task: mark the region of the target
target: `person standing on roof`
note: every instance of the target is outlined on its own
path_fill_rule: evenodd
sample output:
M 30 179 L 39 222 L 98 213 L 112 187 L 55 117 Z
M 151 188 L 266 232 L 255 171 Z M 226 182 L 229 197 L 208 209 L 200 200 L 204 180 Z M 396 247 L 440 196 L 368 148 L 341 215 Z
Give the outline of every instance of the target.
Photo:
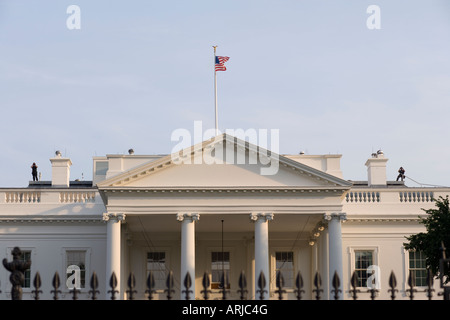
M 396 181 L 398 181 L 400 178 L 402 182 L 403 180 L 404 182 L 405 174 L 404 176 L 405 172 L 405 171 L 403 167 L 400 167 L 398 171 L 399 172 L 399 176 L 398 174 Z
M 32 169 L 32 173 L 33 181 L 38 181 L 38 174 L 37 169 L 38 167 L 34 161 L 31 167 Z

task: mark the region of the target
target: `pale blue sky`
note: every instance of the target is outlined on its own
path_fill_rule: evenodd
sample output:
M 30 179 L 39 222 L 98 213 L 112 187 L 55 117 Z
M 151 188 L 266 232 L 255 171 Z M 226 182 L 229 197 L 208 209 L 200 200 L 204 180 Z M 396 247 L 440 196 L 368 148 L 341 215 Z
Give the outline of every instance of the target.
M 24 187 L 31 178 L 31 162 L 37 162 L 43 180 L 51 180 L 50 158 L 57 149 L 72 160 L 71 178 L 90 180 L 92 176 L 92 157 L 126 152 L 131 147 L 138 154 L 168 154 L 177 143 L 171 141 L 171 133 L 178 128 L 193 130 L 194 121 L 202 120 L 205 128 L 214 128 L 213 45 L 218 45 L 217 54 L 229 56 L 227 71 L 218 73 L 219 121 L 220 129 L 280 129 L 280 153 L 342 154 L 341 166 L 346 180 L 367 180 L 365 162 L 371 154 L 381 148 L 388 159 L 388 179 L 395 180 L 399 166 L 405 167 L 406 175 L 421 183 L 450 186 L 449 110 L 450 102 L 450 2 L 445 0 L 397 1 L 336 0 L 330 1 L 305 0 L 153 1 L 31 1 L 0 0 L 0 147 L 1 151 L 0 187 Z M 81 30 L 69 30 L 66 26 L 67 6 L 77 4 L 81 10 Z M 381 10 L 381 30 L 369 30 L 366 25 L 368 5 L 378 5 Z M 419 186 L 409 180 L 408 186 Z

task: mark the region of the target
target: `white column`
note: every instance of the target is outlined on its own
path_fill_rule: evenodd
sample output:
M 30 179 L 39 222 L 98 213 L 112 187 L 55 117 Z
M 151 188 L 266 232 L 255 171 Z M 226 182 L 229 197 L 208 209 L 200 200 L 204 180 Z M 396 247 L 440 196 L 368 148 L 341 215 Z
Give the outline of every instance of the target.
M 314 241 L 310 240 L 309 244 L 311 249 L 311 266 L 310 279 L 312 279 L 311 283 L 313 283 L 313 278 L 314 280 L 315 275 L 319 268 L 319 262 L 318 247 L 318 240 L 320 239 L 315 239 Z
M 180 273 L 181 291 L 185 290 L 184 285 L 184 281 L 187 273 L 189 272 L 192 281 L 192 285 L 190 290 L 192 290 L 191 299 L 195 299 L 195 221 L 199 220 L 199 213 L 178 213 L 177 216 L 177 220 L 182 222 L 181 231 L 181 275 Z M 181 294 L 182 299 L 184 299 L 186 295 Z
M 107 235 L 106 258 L 106 292 L 110 290 L 109 284 L 112 273 L 114 272 L 117 278 L 117 284 L 118 296 L 121 297 L 121 288 L 120 284 L 121 268 L 120 270 L 121 262 L 121 223 L 125 218 L 125 214 L 107 213 L 103 213 L 103 219 L 107 224 Z M 111 296 L 106 293 L 107 300 Z
M 340 299 L 344 298 L 343 297 L 343 268 L 342 245 L 342 241 L 341 222 L 346 220 L 346 213 L 334 213 L 330 214 L 326 214 L 324 218 L 328 221 L 329 252 L 329 282 L 330 298 L 334 296 L 331 292 L 333 289 L 332 283 L 335 272 L 338 274 L 340 282 L 340 288 L 341 292 L 339 294 Z
M 265 277 L 266 282 L 264 296 L 265 299 L 269 299 L 269 284 L 270 280 L 269 261 L 269 240 L 268 225 L 268 221 L 273 220 L 273 213 L 253 213 L 250 215 L 250 219 L 255 222 L 255 274 L 255 298 L 259 300 L 260 293 L 256 291 L 259 290 L 258 281 L 262 270 Z

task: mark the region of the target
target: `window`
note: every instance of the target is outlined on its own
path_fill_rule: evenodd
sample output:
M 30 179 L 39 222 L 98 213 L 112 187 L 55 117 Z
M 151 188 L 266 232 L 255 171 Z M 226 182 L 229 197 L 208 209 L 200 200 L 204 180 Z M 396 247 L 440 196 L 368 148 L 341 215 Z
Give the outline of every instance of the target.
M 166 274 L 166 252 L 147 252 L 147 278 L 150 271 L 152 271 L 155 282 L 155 289 L 160 290 L 165 288 Z
M 374 255 L 374 251 L 370 250 L 356 250 L 354 251 L 355 259 L 355 271 L 358 277 L 358 287 L 367 287 L 367 282 L 368 278 L 372 275 L 367 271 L 368 267 L 373 265 Z
M 31 271 L 32 270 L 28 269 L 24 271 L 24 283 L 23 288 L 30 288 L 31 286 Z M 26 262 L 27 261 L 31 261 L 31 251 L 27 250 L 22 250 L 22 253 L 20 257 L 20 261 Z
M 294 287 L 294 267 L 293 252 L 276 252 L 275 254 L 276 262 L 276 267 L 275 265 L 276 273 L 277 275 L 279 271 L 283 275 L 284 283 L 284 287 L 290 288 Z
M 66 250 L 66 283 L 68 288 L 72 288 L 80 286 L 79 289 L 85 288 L 86 282 L 86 250 Z M 79 281 L 78 286 L 77 281 Z
M 230 267 L 230 252 L 211 252 L 211 271 L 212 275 L 211 286 L 212 289 L 222 289 L 222 276 L 224 271 L 228 280 L 228 284 L 227 289 L 231 288 L 230 287 L 229 275 Z
M 409 251 L 409 270 L 412 271 L 412 272 L 415 277 L 415 282 L 416 286 L 427 286 L 427 278 L 426 259 L 425 255 L 420 251 Z

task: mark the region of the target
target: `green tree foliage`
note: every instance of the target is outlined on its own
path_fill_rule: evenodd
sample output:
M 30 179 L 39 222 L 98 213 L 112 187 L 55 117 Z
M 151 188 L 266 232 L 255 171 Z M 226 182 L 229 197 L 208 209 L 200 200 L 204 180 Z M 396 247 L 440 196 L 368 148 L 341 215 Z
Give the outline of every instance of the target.
M 448 196 L 444 199 L 441 195 L 438 199 L 434 199 L 437 208 L 424 210 L 428 214 L 424 217 L 419 217 L 421 222 L 426 228 L 427 232 L 423 232 L 406 237 L 409 243 L 404 243 L 405 248 L 408 250 L 412 250 L 421 251 L 425 254 L 427 267 L 436 275 L 439 275 L 439 264 L 442 257 L 441 247 L 443 242 L 447 249 L 450 244 L 450 215 L 449 200 Z M 450 272 L 447 267 L 443 275 L 447 277 L 446 283 L 449 281 Z M 446 250 L 447 257 L 448 259 L 448 250 Z

